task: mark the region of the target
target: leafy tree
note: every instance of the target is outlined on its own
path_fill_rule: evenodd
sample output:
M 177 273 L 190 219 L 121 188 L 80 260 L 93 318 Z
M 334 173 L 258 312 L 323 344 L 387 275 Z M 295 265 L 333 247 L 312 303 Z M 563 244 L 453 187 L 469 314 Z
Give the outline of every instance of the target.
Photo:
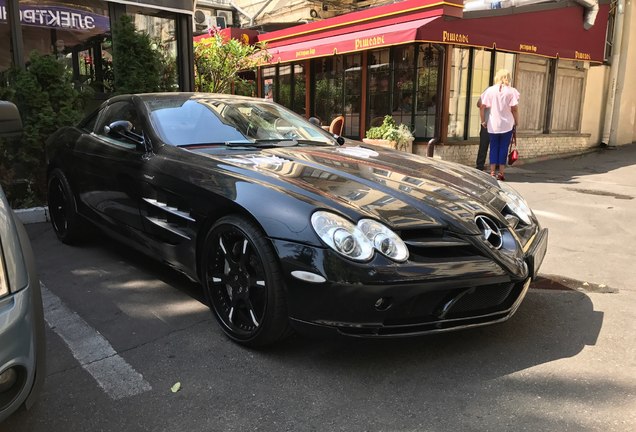
M 238 72 L 253 69 L 268 59 L 268 55 L 263 44 L 250 45 L 247 40 L 228 39 L 216 31 L 209 37 L 194 43 L 195 90 L 203 92 L 230 93 L 233 84 L 243 87 L 250 84 L 238 75 Z
M 147 33 L 137 31 L 131 17 L 127 15 L 123 15 L 113 28 L 113 61 L 114 83 L 115 92 L 120 94 L 129 93 L 139 93 L 163 91 L 173 91 L 176 74 L 176 61 L 161 44 L 160 41 L 154 40 Z
M 46 181 L 44 145 L 47 138 L 58 128 L 76 123 L 82 115 L 82 109 L 87 95 L 76 90 L 73 84 L 71 71 L 62 62 L 52 55 L 42 55 L 33 51 L 26 69 L 13 69 L 8 72 L 5 79 L 0 84 L 0 99 L 12 101 L 16 104 L 21 114 L 23 125 L 23 135 L 17 138 L 0 140 L 0 179 L 13 206 L 20 207 L 43 203 L 46 192 Z

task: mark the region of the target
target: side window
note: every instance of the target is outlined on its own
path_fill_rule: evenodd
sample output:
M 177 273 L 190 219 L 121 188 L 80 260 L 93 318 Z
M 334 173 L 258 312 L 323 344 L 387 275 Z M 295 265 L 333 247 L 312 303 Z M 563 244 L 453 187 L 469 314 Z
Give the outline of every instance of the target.
M 98 116 L 98 113 L 95 113 L 88 118 L 84 120 L 80 126 L 81 129 L 88 133 L 91 133 L 95 131 L 95 128 Z
M 132 123 L 133 127 L 132 131 L 138 135 L 142 135 L 142 130 L 141 123 L 137 114 L 137 112 L 131 102 L 125 101 L 120 101 L 112 104 L 105 108 L 105 109 L 99 117 L 99 121 L 97 123 L 97 127 L 95 131 L 96 134 L 110 139 L 114 139 L 107 135 L 104 130 L 105 127 L 116 121 L 126 120 Z M 124 140 L 116 140 L 121 141 L 130 144 Z

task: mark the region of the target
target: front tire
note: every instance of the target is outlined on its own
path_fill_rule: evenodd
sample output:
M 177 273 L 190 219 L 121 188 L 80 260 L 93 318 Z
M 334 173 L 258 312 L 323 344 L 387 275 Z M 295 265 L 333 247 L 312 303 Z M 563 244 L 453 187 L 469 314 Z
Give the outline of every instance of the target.
M 290 332 L 285 296 L 284 284 L 276 255 L 261 229 L 252 222 L 240 216 L 226 216 L 217 221 L 206 236 L 203 254 L 202 270 L 203 274 L 202 282 L 212 312 L 228 337 L 241 344 L 252 347 L 269 345 L 284 339 Z
M 81 236 L 82 232 L 82 224 L 79 216 L 77 212 L 77 205 L 69 183 L 65 175 L 61 170 L 56 168 L 50 173 L 48 183 L 48 206 L 52 224 L 57 237 L 65 244 L 73 244 L 77 242 Z

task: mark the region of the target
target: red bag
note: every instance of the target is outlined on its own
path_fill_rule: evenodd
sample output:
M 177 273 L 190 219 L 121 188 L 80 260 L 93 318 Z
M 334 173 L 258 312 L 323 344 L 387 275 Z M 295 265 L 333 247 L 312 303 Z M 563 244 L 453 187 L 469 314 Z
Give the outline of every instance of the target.
M 513 129 L 513 133 L 510 148 L 511 149 L 508 155 L 508 162 L 507 160 L 508 165 L 513 165 L 519 158 L 519 154 L 517 149 L 516 134 L 516 130 Z

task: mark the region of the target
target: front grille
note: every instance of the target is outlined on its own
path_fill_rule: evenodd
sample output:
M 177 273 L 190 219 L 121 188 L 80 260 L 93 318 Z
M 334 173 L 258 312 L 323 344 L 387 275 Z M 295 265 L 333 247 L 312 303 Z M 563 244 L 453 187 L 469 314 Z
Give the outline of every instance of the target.
M 511 307 L 523 288 L 523 283 L 504 283 L 496 284 L 429 291 L 404 300 L 400 304 L 395 304 L 388 311 L 383 324 L 387 326 L 398 325 L 412 325 L 417 323 L 434 322 L 447 319 L 454 319 L 487 314 L 503 311 Z
M 447 312 L 446 317 L 451 318 L 464 316 L 468 312 L 487 312 L 494 309 L 495 310 L 508 298 L 514 286 L 512 283 L 481 287 L 475 287 L 461 293 L 458 299 Z
M 480 256 L 479 252 L 471 243 L 440 228 L 420 230 L 407 230 L 400 232 L 400 236 L 407 246 L 409 250 L 409 259 L 414 262 L 428 262 L 434 260 Z
M 475 287 L 469 287 L 436 291 L 416 296 L 392 307 L 388 311 L 388 315 L 381 326 L 337 327 L 340 332 L 351 336 L 370 337 L 394 336 L 435 332 L 470 326 L 478 326 L 505 320 L 510 316 L 513 306 L 523 292 L 524 288 L 524 282 L 497 284 Z

